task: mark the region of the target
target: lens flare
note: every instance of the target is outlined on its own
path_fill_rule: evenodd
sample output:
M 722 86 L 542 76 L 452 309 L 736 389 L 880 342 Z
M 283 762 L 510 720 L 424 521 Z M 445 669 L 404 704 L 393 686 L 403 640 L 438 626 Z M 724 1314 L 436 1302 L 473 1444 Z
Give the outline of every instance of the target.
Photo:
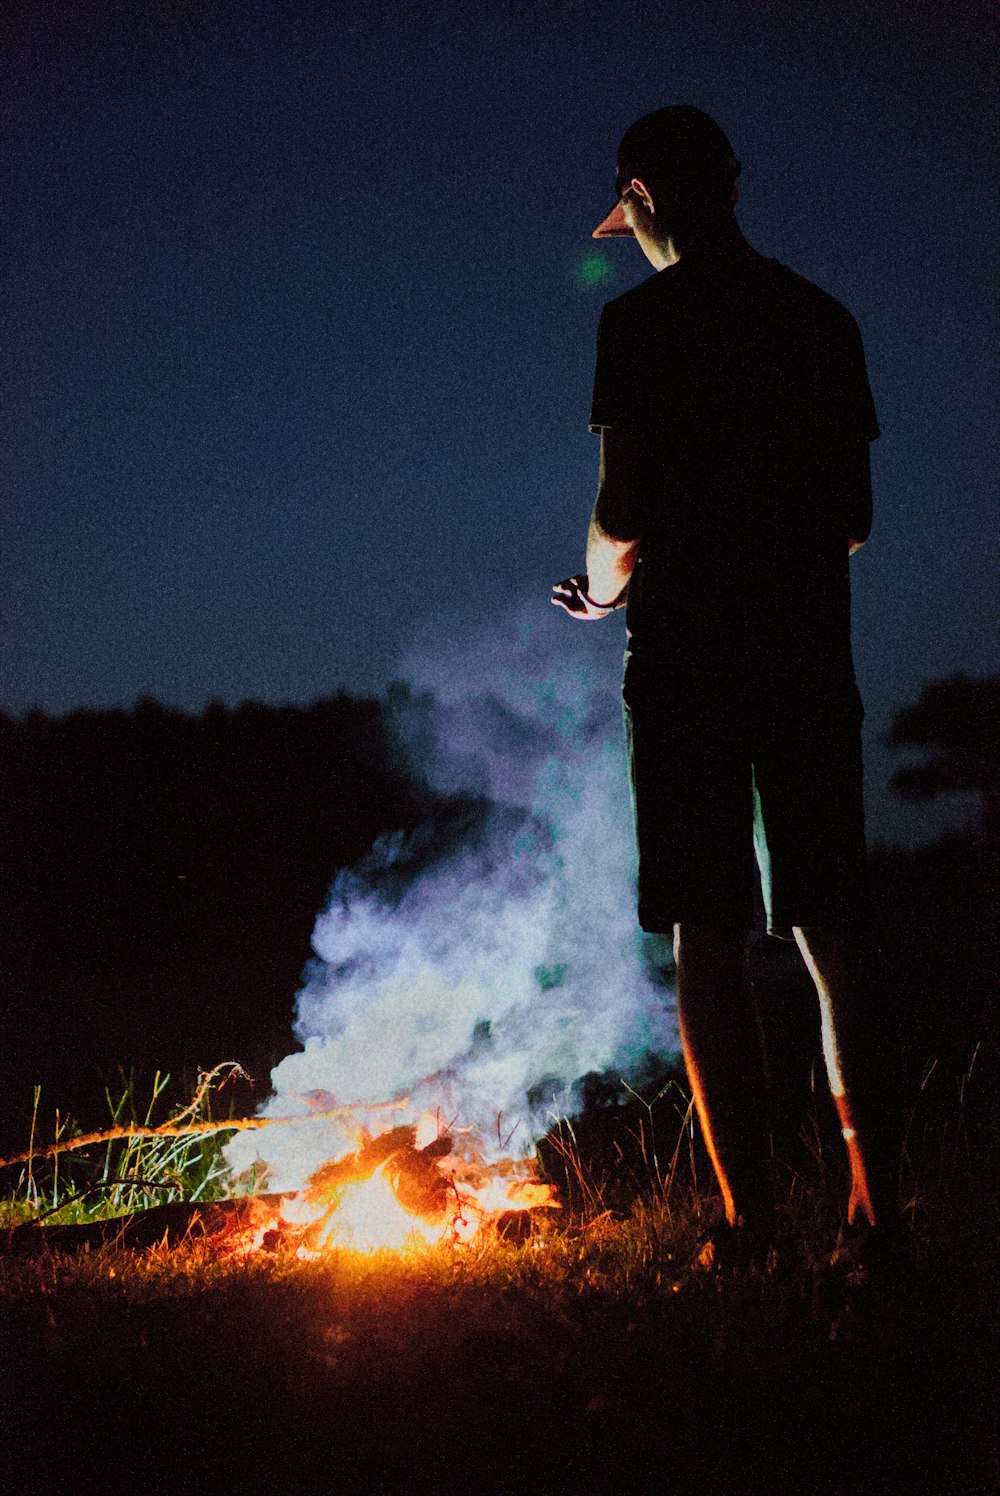
M 591 251 L 586 254 L 580 262 L 577 268 L 576 277 L 578 285 L 582 287 L 592 287 L 600 285 L 607 281 L 612 273 L 612 267 L 610 261 L 606 255 L 599 251 Z

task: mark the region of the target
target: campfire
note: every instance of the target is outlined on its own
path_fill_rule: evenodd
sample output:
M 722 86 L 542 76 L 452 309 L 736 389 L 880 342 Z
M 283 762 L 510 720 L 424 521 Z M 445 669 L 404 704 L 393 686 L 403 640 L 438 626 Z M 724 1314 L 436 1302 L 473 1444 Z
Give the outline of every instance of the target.
M 353 1119 L 351 1143 L 313 1171 L 298 1190 L 237 1196 L 209 1203 L 174 1202 L 81 1225 L 32 1223 L 10 1233 L 13 1250 L 30 1250 L 41 1244 L 70 1249 L 102 1245 L 112 1240 L 135 1247 L 174 1243 L 194 1237 L 207 1240 L 221 1256 L 291 1249 L 301 1259 L 313 1259 L 334 1248 L 366 1252 L 471 1244 L 487 1225 L 499 1226 L 506 1235 L 525 1236 L 531 1230 L 532 1212 L 557 1206 L 554 1187 L 539 1179 L 531 1159 L 488 1161 L 482 1141 L 471 1131 L 442 1125 L 439 1116 L 427 1115 L 373 1132 Z M 121 1127 L 71 1138 L 45 1151 L 50 1155 L 139 1139 L 174 1139 L 178 1136 L 308 1126 L 310 1122 L 334 1119 L 342 1130 L 351 1122 L 351 1110 L 337 1107 L 313 1111 L 306 1117 L 260 1117 L 216 1123 L 195 1118 L 193 1108 L 161 1127 Z M 403 1100 L 367 1111 L 402 1110 L 409 1105 Z M 0 1161 L 3 1167 L 27 1160 L 27 1156 Z
M 486 1221 L 555 1205 L 553 1188 L 537 1179 L 527 1164 L 518 1165 L 509 1160 L 490 1166 L 471 1156 L 469 1147 L 456 1154 L 451 1132 L 438 1132 L 435 1118 L 424 1118 L 420 1124 L 399 1125 L 372 1137 L 361 1128 L 358 1149 L 321 1166 L 296 1195 L 281 1197 L 277 1222 L 255 1233 L 254 1247 L 266 1247 L 291 1236 L 299 1238 L 298 1254 L 305 1257 L 318 1255 L 326 1248 L 337 1246 L 358 1250 L 401 1249 L 411 1245 L 467 1244 L 474 1240 Z

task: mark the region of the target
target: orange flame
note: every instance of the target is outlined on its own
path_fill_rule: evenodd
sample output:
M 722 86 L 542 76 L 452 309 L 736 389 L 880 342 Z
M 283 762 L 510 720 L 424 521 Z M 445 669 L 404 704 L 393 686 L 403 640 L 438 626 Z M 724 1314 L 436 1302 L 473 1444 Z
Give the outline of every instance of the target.
M 529 1163 L 517 1164 L 509 1159 L 489 1168 L 467 1156 L 475 1152 L 475 1139 L 463 1139 L 465 1157 L 453 1156 L 451 1135 L 440 1133 L 433 1118 L 414 1125 L 397 1127 L 374 1137 L 361 1133 L 359 1149 L 320 1166 L 299 1193 L 282 1201 L 279 1220 L 271 1225 L 284 1236 L 300 1237 L 297 1256 L 312 1259 L 335 1247 L 367 1252 L 468 1244 L 475 1240 L 487 1219 L 512 1211 L 525 1211 L 557 1205 L 554 1189 L 536 1178 Z M 257 1229 L 250 1251 L 265 1244 L 268 1229 Z
M 287 1202 L 282 1211 L 283 1219 L 294 1226 L 319 1226 L 311 1247 L 300 1247 L 300 1255 L 317 1256 L 326 1248 L 344 1247 L 363 1252 L 382 1250 L 402 1250 L 408 1247 L 436 1245 L 446 1237 L 452 1225 L 451 1219 L 432 1220 L 413 1214 L 401 1204 L 381 1167 L 367 1179 L 353 1181 L 345 1186 L 332 1207 L 311 1203 L 301 1195 Z

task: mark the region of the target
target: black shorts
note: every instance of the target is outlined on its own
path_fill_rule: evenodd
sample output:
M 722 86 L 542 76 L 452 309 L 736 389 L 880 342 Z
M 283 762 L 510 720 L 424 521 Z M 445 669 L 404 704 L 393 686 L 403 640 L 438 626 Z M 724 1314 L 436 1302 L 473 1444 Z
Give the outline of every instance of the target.
M 868 922 L 867 863 L 862 795 L 861 702 L 853 683 L 821 704 L 799 701 L 794 710 L 715 690 L 711 681 L 664 688 L 663 681 L 646 679 L 629 665 L 626 669 L 623 697 L 639 864 L 639 922 L 645 931 L 669 933 L 678 921 L 753 929 L 756 860 L 769 933 L 790 937 L 793 925 L 861 930 Z

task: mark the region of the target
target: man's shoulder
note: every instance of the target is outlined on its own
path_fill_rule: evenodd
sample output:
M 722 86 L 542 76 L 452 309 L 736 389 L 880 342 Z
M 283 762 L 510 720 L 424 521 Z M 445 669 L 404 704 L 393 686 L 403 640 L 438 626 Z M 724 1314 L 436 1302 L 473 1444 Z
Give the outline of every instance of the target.
M 845 306 L 830 293 L 815 283 L 775 259 L 765 260 L 774 293 L 786 300 L 790 305 L 819 318 L 855 325 L 854 318 Z
M 652 307 L 658 305 L 662 300 L 665 292 L 669 295 L 668 271 L 655 273 L 620 295 L 607 302 L 602 309 L 602 318 L 611 323 L 622 324 L 634 319 L 642 319 Z
M 636 362 L 661 345 L 672 344 L 678 337 L 683 341 L 693 331 L 692 322 L 697 323 L 698 313 L 677 271 L 679 265 L 656 272 L 622 294 L 606 303 L 601 314 L 599 340 Z
M 720 294 L 751 302 L 763 298 L 795 320 L 835 323 L 854 328 L 856 324 L 850 312 L 833 295 L 778 260 L 754 253 L 727 266 L 687 267 L 684 259 L 675 266 L 655 273 L 604 305 L 602 318 L 609 327 L 623 329 L 632 325 L 641 327 L 650 320 L 682 315 L 689 305 L 693 313 L 703 311 L 705 287 L 714 285 Z

